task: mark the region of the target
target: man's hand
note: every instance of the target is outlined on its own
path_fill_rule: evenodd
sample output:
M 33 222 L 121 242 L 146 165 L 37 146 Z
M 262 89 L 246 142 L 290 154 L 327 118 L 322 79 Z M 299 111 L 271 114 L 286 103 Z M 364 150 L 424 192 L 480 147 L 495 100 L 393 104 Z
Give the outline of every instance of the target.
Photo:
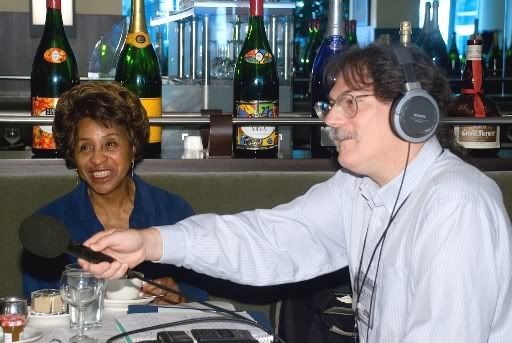
M 171 293 L 165 291 L 152 285 L 146 283 L 143 288 L 144 294 L 148 296 L 157 296 L 153 302 L 155 304 L 176 304 L 181 303 L 186 300 L 181 296 Z M 176 282 L 171 278 L 167 277 L 151 280 L 166 287 L 176 291 L 181 292 Z
M 159 230 L 152 228 L 142 230 L 124 229 L 116 229 L 99 232 L 87 240 L 84 245 L 95 251 L 99 251 L 113 257 L 116 261 L 110 263 L 106 262 L 102 262 L 98 264 L 93 264 L 81 259 L 78 261 L 84 269 L 91 272 L 98 278 L 106 278 L 115 279 L 124 276 L 128 268 L 132 268 L 137 265 L 146 260 L 157 260 L 161 258 L 162 252 L 162 242 Z

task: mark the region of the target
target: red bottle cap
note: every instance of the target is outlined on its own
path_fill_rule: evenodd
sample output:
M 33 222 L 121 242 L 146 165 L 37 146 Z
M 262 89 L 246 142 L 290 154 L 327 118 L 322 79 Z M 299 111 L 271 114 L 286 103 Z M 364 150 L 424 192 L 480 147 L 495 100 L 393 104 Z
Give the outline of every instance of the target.
M 47 8 L 56 9 L 61 9 L 61 0 L 47 0 Z
M 263 16 L 263 4 L 264 0 L 250 0 L 250 16 Z

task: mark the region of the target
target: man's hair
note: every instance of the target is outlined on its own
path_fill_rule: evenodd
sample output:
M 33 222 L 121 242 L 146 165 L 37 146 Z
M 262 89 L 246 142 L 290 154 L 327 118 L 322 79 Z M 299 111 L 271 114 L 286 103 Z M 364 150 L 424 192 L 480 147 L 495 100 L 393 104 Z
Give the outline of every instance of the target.
M 350 89 L 357 90 L 372 88 L 375 96 L 379 101 L 391 103 L 400 96 L 406 93 L 406 81 L 403 69 L 393 51 L 394 46 L 372 44 L 362 48 L 354 47 L 349 49 L 338 57 L 332 59 L 326 68 L 324 75 L 330 90 L 334 84 L 337 77 L 341 76 Z M 445 115 L 449 104 L 451 92 L 448 82 L 443 73 L 432 63 L 432 59 L 421 49 L 413 46 L 408 48 L 413 59 L 414 71 L 417 81 L 421 83 L 422 88 L 430 94 L 438 104 L 441 118 Z M 460 146 L 454 146 L 453 131 L 449 125 L 440 125 L 436 133 L 441 144 L 461 154 Z
M 76 162 L 74 156 L 74 150 L 77 138 L 77 132 L 80 120 L 84 118 L 89 118 L 108 128 L 119 127 L 126 133 L 130 144 L 134 149 L 134 159 L 136 163 L 143 159 L 143 149 L 149 134 L 149 122 L 147 114 L 138 97 L 119 83 L 111 82 L 92 81 L 75 87 L 61 95 L 56 107 L 53 129 L 57 147 L 64 158 L 68 168 L 76 168 Z

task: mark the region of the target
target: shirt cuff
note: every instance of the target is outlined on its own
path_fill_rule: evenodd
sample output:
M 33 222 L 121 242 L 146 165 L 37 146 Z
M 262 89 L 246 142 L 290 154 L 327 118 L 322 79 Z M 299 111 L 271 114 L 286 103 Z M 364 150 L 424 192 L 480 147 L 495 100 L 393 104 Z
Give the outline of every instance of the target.
M 185 241 L 186 241 L 184 232 L 181 229 L 174 226 L 157 226 L 156 229 L 159 230 L 162 240 L 162 255 L 161 259 L 153 262 L 167 264 L 173 264 L 178 266 L 182 266 L 184 262 L 185 258 Z

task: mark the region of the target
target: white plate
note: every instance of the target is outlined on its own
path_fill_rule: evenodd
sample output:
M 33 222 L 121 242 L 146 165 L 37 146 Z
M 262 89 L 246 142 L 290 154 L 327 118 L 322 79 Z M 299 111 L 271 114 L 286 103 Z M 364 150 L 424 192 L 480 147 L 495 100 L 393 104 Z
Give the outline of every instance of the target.
M 39 314 L 29 314 L 27 318 L 30 325 L 36 327 L 46 327 L 61 326 L 69 324 L 69 312 L 64 314 L 49 315 Z
M 26 327 L 23 333 L 22 340 L 19 341 L 19 343 L 27 343 L 36 341 L 41 338 L 43 336 L 42 332 L 35 329 Z M 4 343 L 3 342 L 3 335 L 0 335 L 0 342 Z
M 156 296 L 145 296 L 147 297 L 142 297 L 137 299 L 129 300 L 115 300 L 105 299 L 104 302 L 104 307 L 107 309 L 127 309 L 129 304 L 130 305 L 142 305 L 147 304 L 154 300 Z

